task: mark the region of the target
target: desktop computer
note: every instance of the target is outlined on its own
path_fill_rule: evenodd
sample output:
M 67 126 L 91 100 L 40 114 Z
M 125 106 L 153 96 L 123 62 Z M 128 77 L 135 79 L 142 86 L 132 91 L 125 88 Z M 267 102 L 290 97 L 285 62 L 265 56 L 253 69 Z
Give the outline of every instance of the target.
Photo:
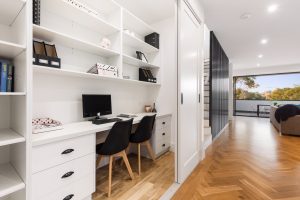
M 111 95 L 99 95 L 83 94 L 82 97 L 83 113 L 83 117 L 86 118 L 95 118 L 91 120 L 93 124 L 99 125 L 102 124 L 120 121 L 122 120 L 119 118 L 113 118 L 109 119 L 103 116 L 112 114 L 112 110 Z

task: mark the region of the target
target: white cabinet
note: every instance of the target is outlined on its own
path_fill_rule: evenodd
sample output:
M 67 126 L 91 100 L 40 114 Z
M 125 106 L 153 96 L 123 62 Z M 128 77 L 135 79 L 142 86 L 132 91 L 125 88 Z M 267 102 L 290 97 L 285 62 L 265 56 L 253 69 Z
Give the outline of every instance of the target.
M 154 152 L 157 157 L 168 151 L 169 151 L 171 143 L 171 115 L 166 115 L 168 116 L 158 117 L 156 120 L 154 128 L 154 132 L 152 138 L 151 137 L 151 142 Z
M 49 200 L 64 199 L 72 199 L 81 200 L 91 195 L 95 190 L 95 144 L 96 146 L 95 137 L 95 133 L 83 136 L 69 139 L 58 142 L 37 146 L 33 148 L 32 195 L 33 200 L 45 199 Z

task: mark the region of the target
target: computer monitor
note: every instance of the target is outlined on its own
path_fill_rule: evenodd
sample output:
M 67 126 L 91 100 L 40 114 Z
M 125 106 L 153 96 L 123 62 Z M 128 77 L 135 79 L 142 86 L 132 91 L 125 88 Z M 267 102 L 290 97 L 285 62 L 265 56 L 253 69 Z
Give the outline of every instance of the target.
M 86 118 L 90 117 L 94 117 L 98 116 L 99 117 L 104 115 L 108 115 L 112 114 L 112 108 L 111 99 L 111 95 L 96 95 L 84 94 L 82 95 L 83 111 L 83 117 Z

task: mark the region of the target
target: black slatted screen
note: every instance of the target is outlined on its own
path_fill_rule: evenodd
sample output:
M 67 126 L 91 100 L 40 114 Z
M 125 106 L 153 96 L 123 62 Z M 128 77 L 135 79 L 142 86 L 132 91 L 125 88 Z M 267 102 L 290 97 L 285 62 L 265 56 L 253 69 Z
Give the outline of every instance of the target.
M 210 96 L 210 122 L 212 130 L 212 135 L 214 139 L 220 132 L 228 123 L 228 104 L 229 82 L 229 60 L 218 40 L 213 32 L 211 32 L 210 47 L 211 54 L 210 55 Z

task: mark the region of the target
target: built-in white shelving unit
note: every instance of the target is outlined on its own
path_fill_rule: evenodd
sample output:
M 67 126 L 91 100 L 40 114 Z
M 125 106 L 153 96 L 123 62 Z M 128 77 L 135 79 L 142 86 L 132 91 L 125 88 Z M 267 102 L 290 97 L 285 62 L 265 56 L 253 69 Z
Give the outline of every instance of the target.
M 150 68 L 159 69 L 160 67 L 156 65 L 151 64 L 138 59 L 131 56 L 125 55 L 123 55 L 123 62 L 129 65 L 139 67 L 143 67 Z
M 0 53 L 1 57 L 7 58 L 11 59 L 15 57 L 21 53 L 25 50 L 25 46 L 9 42 L 5 41 L 0 41 Z
M 148 44 L 142 40 L 135 36 L 133 36 L 129 34 L 124 32 L 123 37 L 124 35 L 124 44 L 131 47 L 139 50 L 143 52 L 144 53 L 150 53 L 157 52 L 160 50 Z
M 16 172 L 14 168 L 9 164 L 3 164 L 5 165 L 0 165 L 0 198 L 18 191 L 23 189 L 25 188 L 25 184 Z
M 0 119 L 0 199 L 27 200 L 27 192 L 26 184 L 28 184 L 29 178 L 27 175 L 28 165 L 28 158 L 30 130 L 31 125 L 28 123 L 31 119 L 29 103 L 28 88 L 30 88 L 30 73 L 31 49 L 31 29 L 28 28 L 31 22 L 31 1 L 21 0 L 0 0 L 0 63 L 6 62 L 14 65 L 14 92 L 0 92 L 0 108 L 1 112 Z
M 0 146 L 3 146 L 17 143 L 24 142 L 25 140 L 25 138 L 14 131 L 10 129 L 2 129 L 4 130 L 0 130 Z
M 108 49 L 106 49 L 100 46 L 90 42 L 85 41 L 81 39 L 78 39 L 72 36 L 52 30 L 41 26 L 33 25 L 33 36 L 36 38 L 50 42 L 55 44 L 55 43 L 75 49 L 79 49 L 90 53 L 106 57 L 108 57 L 120 55 L 120 53 L 116 51 Z
M 113 81 L 123 83 L 131 83 L 143 85 L 154 86 L 160 86 L 160 84 L 155 83 L 151 83 L 134 80 L 119 78 L 116 77 L 102 76 L 96 74 L 92 74 L 84 72 L 75 71 L 71 70 L 67 70 L 54 68 L 50 68 L 41 66 L 38 66 L 34 65 L 33 68 L 34 73 L 37 75 L 40 73 L 58 76 L 81 77 L 79 78 L 93 79 L 107 81 Z

